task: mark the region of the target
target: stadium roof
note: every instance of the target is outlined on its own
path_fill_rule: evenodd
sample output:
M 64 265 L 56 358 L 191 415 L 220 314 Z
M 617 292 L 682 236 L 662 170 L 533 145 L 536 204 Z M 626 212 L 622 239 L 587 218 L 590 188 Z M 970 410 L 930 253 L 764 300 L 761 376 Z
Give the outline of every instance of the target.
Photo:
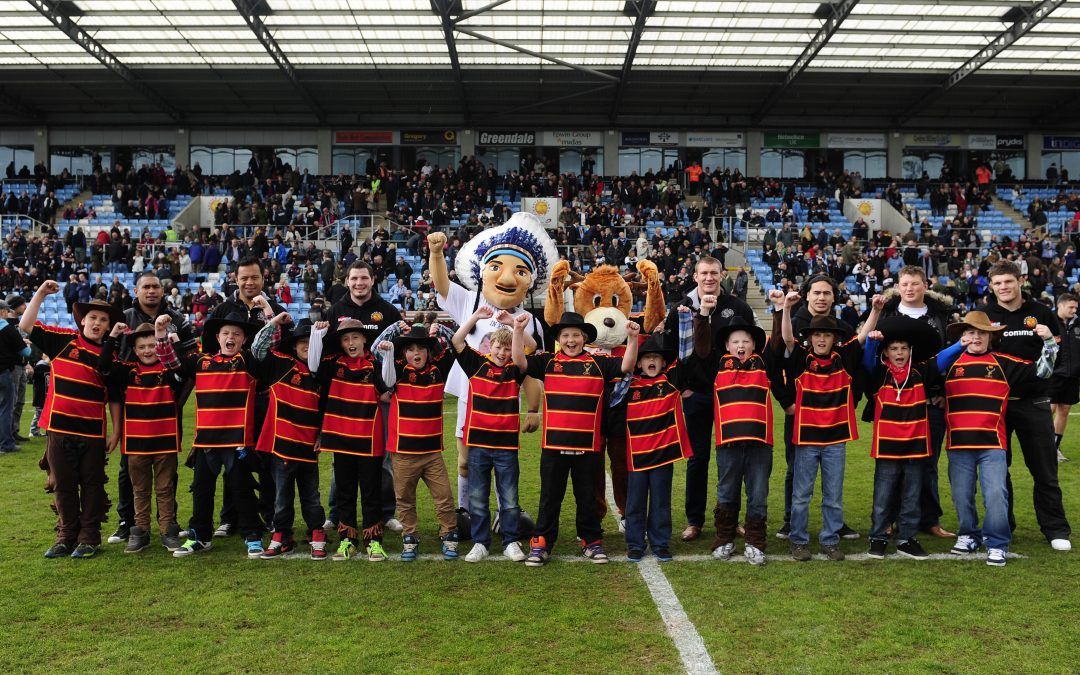
M 1080 81 L 1080 0 L 909 0 L 901 2 L 789 0 L 778 2 L 647 0 L 0 0 L 0 102 L 13 120 L 100 123 L 221 123 L 246 112 L 245 120 L 300 124 L 631 124 L 670 119 L 672 124 L 769 125 L 843 118 L 856 125 L 925 126 L 965 118 L 974 126 L 1050 126 L 1077 122 L 1066 112 Z

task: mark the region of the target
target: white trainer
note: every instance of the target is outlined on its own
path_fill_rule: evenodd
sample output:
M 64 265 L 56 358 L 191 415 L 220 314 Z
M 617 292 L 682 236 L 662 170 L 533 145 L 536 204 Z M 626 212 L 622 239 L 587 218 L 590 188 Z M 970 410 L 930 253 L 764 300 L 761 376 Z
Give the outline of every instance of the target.
M 486 546 L 477 542 L 465 557 L 465 561 L 471 563 L 477 563 L 488 556 L 488 550 Z
M 1061 538 L 1056 538 L 1058 539 L 1053 539 L 1050 543 L 1053 550 L 1058 551 L 1067 552 L 1071 550 L 1071 543 L 1069 539 Z
M 399 532 L 403 531 L 403 526 L 399 520 L 395 518 L 391 518 L 385 521 L 385 527 L 394 532 Z
M 527 556 L 526 555 L 518 542 L 512 542 L 504 548 L 503 555 L 510 560 L 514 562 L 520 562 L 525 560 Z
M 1005 551 L 1003 549 L 995 548 L 989 548 L 987 555 L 986 564 L 990 566 L 996 566 L 1000 567 L 1006 565 Z
M 726 560 L 730 559 L 735 548 L 735 543 L 728 543 L 714 549 L 712 552 L 712 558 L 719 560 Z
M 766 564 L 765 554 L 761 550 L 754 546 L 746 543 L 744 553 L 745 558 L 751 565 L 760 566 Z

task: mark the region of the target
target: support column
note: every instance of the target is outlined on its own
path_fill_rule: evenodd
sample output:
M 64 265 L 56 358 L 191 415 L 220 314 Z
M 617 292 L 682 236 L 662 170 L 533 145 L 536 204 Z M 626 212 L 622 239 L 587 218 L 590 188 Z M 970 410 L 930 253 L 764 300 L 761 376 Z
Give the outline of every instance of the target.
M 604 137 L 604 160 L 602 170 L 602 175 L 611 177 L 619 175 L 619 157 L 620 135 L 618 130 L 606 130 Z
M 892 131 L 887 133 L 887 177 L 896 180 L 901 178 L 903 173 L 903 147 L 904 135 L 897 131 Z
M 1041 179 L 1045 177 L 1042 168 L 1043 134 L 1039 132 L 1029 132 L 1026 137 L 1026 163 L 1024 179 Z
M 332 174 L 333 148 L 332 142 L 333 138 L 332 130 L 328 128 L 320 128 L 316 130 L 318 165 L 318 175 L 328 175 Z
M 459 148 L 461 157 L 471 157 L 475 156 L 476 152 L 475 136 L 472 129 L 462 129 L 458 131 Z
M 34 165 L 43 162 L 51 170 L 49 166 L 49 131 L 47 127 L 38 127 L 34 129 Z
M 761 176 L 761 153 L 763 142 L 763 132 L 759 130 L 749 130 L 746 134 L 746 175 L 749 177 Z
M 190 137 L 188 128 L 178 128 L 175 133 L 174 150 L 174 154 L 177 167 L 187 168 L 191 166 L 190 149 Z

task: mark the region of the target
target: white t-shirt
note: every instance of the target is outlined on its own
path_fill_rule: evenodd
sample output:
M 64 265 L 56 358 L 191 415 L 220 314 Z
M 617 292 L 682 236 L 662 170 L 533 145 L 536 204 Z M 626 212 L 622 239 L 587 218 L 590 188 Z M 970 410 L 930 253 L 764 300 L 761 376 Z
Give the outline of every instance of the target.
M 451 281 L 448 296 L 437 295 L 438 303 L 458 324 L 463 324 L 479 306 L 491 307 L 496 313 L 500 310 L 488 303 L 478 291 L 471 291 Z M 494 317 L 478 321 L 472 332 L 466 337 L 466 343 L 482 354 L 488 354 L 490 350 L 488 336 L 502 326 Z M 447 379 L 445 390 L 459 398 L 466 396 L 468 391 L 468 379 L 458 364 L 455 363 Z M 535 335 L 538 339 L 538 349 L 543 347 L 543 332 L 541 323 L 533 316 L 531 326 L 526 332 Z M 512 313 L 524 310 L 518 306 Z M 479 304 L 476 303 L 479 294 Z
M 928 312 L 928 306 L 924 305 L 920 308 L 913 308 L 907 307 L 902 303 L 897 306 L 897 311 L 898 313 L 911 318 L 919 319 L 925 316 Z

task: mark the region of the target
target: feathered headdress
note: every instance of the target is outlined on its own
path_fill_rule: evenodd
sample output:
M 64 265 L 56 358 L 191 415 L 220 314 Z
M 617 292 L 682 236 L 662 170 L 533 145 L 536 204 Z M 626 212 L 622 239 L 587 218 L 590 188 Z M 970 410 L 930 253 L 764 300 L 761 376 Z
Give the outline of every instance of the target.
M 470 290 L 477 290 L 481 284 L 481 270 L 488 260 L 496 256 L 506 254 L 514 255 L 524 261 L 533 272 L 533 282 L 530 292 L 545 292 L 549 279 L 550 269 L 559 258 L 554 242 L 536 216 L 525 212 L 515 214 L 503 225 L 480 232 L 463 245 L 456 258 L 455 267 L 458 279 Z

